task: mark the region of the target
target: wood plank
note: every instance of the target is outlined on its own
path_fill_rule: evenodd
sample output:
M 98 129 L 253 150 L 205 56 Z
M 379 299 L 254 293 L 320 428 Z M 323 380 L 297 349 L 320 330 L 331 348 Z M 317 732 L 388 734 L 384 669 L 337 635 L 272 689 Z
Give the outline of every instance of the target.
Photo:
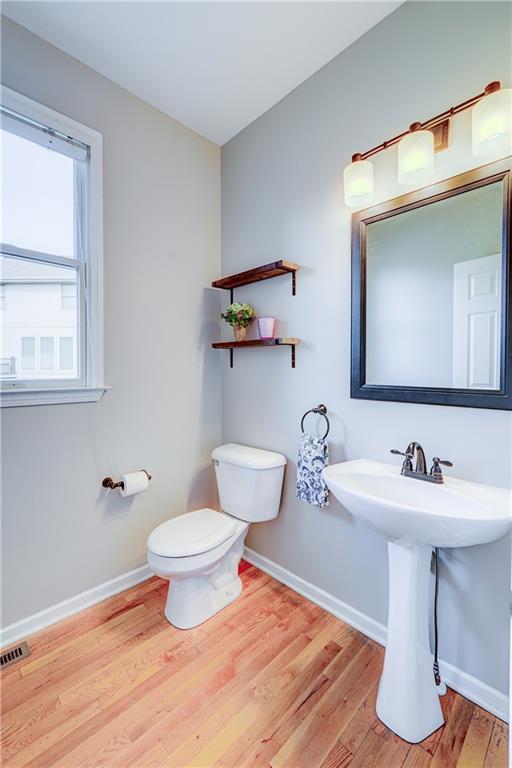
M 34 674 L 41 671 L 44 676 L 50 675 L 54 670 L 66 665 L 71 661 L 76 661 L 91 650 L 91 646 L 97 647 L 119 627 L 128 626 L 138 623 L 149 615 L 145 605 L 141 604 L 119 615 L 91 630 L 79 637 L 71 639 L 52 651 L 27 662 L 20 670 L 20 674 L 24 678 L 31 675 L 30 683 L 34 684 L 34 681 L 42 676 Z M 158 593 L 154 595 L 159 598 Z
M 418 744 L 416 744 L 411 746 L 402 768 L 430 768 L 432 759 L 432 755 Z
M 139 646 L 123 654 L 107 668 L 86 678 L 77 685 L 63 692 L 59 698 L 63 705 L 97 699 L 103 708 L 130 692 L 164 666 L 171 664 L 175 673 L 198 658 L 200 654 L 194 643 L 193 639 L 186 636 L 176 637 L 164 631 L 146 641 Z
M 349 765 L 352 768 L 400 768 L 396 766 L 386 765 L 382 763 L 379 764 L 378 759 L 385 742 L 385 737 L 381 736 L 372 729 L 370 729 L 365 739 L 364 739 Z
M 247 723 L 254 723 L 258 716 L 260 701 L 270 704 L 272 693 L 286 680 L 287 690 L 282 692 L 284 698 L 291 698 L 296 685 L 297 666 L 304 665 L 303 680 L 308 674 L 315 678 L 337 649 L 327 649 L 328 660 L 324 657 L 312 668 L 308 664 L 320 649 L 302 633 L 283 648 L 279 656 L 269 659 L 267 663 L 259 669 L 243 687 L 239 687 L 235 682 L 233 695 L 228 697 L 225 691 L 224 702 L 219 702 L 219 706 L 215 706 L 213 714 L 210 708 L 206 711 L 206 717 L 196 730 L 193 737 L 177 742 L 175 732 L 165 742 L 170 752 L 172 761 L 176 765 L 186 764 L 198 754 L 209 751 L 208 743 L 216 738 L 224 723 L 237 713 L 243 712 L 243 717 L 238 719 L 241 737 Z M 224 752 L 229 749 L 228 737 L 234 736 L 235 732 L 231 728 L 226 735 Z M 293 632 L 293 626 L 289 631 L 291 639 Z M 171 742 L 176 746 L 171 752 Z M 245 743 L 242 748 L 245 755 Z
M 34 704 L 41 703 L 48 699 L 53 691 L 57 696 L 60 691 L 79 682 L 89 673 L 106 666 L 113 661 L 122 653 L 156 634 L 165 630 L 167 625 L 162 617 L 157 615 L 149 615 L 144 617 L 134 624 L 130 622 L 115 630 L 109 642 L 99 645 L 91 643 L 89 652 L 80 657 L 79 665 L 72 660 L 67 664 L 46 674 L 44 669 L 21 680 L 18 686 L 12 688 L 6 692 L 3 702 L 6 713 L 17 707 L 21 707 L 20 712 L 25 720 L 28 713 Z
M 483 768 L 495 721 L 495 718 L 476 705 L 471 720 L 457 764 L 457 768 Z
M 286 260 L 279 260 L 238 273 L 218 279 L 212 282 L 212 287 L 231 290 L 232 289 L 289 273 L 296 272 L 299 268 L 297 264 Z
M 260 734 L 258 739 L 251 748 L 247 748 L 243 761 L 244 766 L 257 766 L 269 764 L 272 758 L 290 737 L 330 687 L 331 681 L 326 678 L 325 671 L 308 687 L 303 688 L 291 706 L 278 718 L 273 718 L 267 727 Z M 344 660 L 343 666 L 347 665 L 348 660 L 353 657 L 355 651 L 363 647 L 365 640 L 359 633 L 345 633 L 346 626 L 329 614 L 322 612 L 322 616 L 315 622 L 307 633 L 310 638 L 318 641 L 322 637 L 336 643 L 340 649 L 335 657 L 342 656 Z M 356 644 L 349 647 L 350 639 Z M 332 661 L 326 668 L 332 668 Z M 226 764 L 224 758 L 221 763 Z
M 484 768 L 507 768 L 509 764 L 508 761 L 508 736 L 509 730 L 504 722 L 496 718 L 484 763 Z
M 199 670 L 206 674 L 211 673 L 212 664 L 200 668 L 195 675 L 190 663 L 175 671 L 173 665 L 164 665 L 155 674 L 140 681 L 137 688 L 114 700 L 98 715 L 91 718 L 87 722 L 65 737 L 57 741 L 27 764 L 32 768 L 46 768 L 51 765 L 66 762 L 71 766 L 86 764 L 103 764 L 130 746 L 131 742 L 124 734 L 124 730 L 131 725 L 135 726 L 150 723 L 161 712 L 165 712 L 169 702 L 175 701 L 180 692 L 180 687 L 188 685 L 193 687 Z M 221 647 L 227 645 L 224 637 L 219 644 L 212 643 L 209 654 L 210 658 L 216 655 L 221 656 Z M 231 643 L 239 642 L 239 638 L 231 632 L 232 638 Z
M 101 712 L 100 704 L 97 697 L 93 696 L 77 701 L 62 702 L 58 695 L 59 687 L 81 679 L 82 671 L 74 669 L 73 676 L 66 678 L 61 676 L 48 679 L 48 701 L 52 704 L 48 707 L 45 698 L 44 680 L 42 686 L 42 693 L 37 698 L 37 707 L 36 711 L 25 705 L 18 708 L 3 718 L 2 727 L 2 755 L 5 760 L 16 753 L 20 755 L 38 754 L 64 735 L 72 730 L 71 725 L 77 727 L 89 718 L 81 716 L 83 712 Z M 139 633 L 134 639 L 150 636 L 155 629 L 162 631 L 162 627 L 154 625 L 148 628 L 144 627 L 134 627 Z M 89 664 L 88 668 L 94 667 L 105 670 L 105 658 L 98 657 L 97 650 L 92 649 L 93 664 Z M 123 646 L 119 648 L 113 648 L 109 655 L 110 663 L 122 655 Z M 55 690 L 55 698 L 49 697 L 52 685 Z M 133 638 L 129 638 L 126 644 L 128 647 Z M 51 732 L 51 738 L 46 737 Z M 154 619 L 158 617 L 148 617 Z
M 6 768 L 17 768 L 25 765 L 47 749 L 56 741 L 71 733 L 82 725 L 88 722 L 93 716 L 101 714 L 101 708 L 97 700 L 87 703 L 65 708 L 58 704 L 58 708 L 45 718 L 31 722 L 14 735 L 13 739 L 7 739 L 2 747 L 2 765 Z
M 309 768 L 314 765 L 321 765 L 333 746 L 339 734 L 354 714 L 376 681 L 382 667 L 382 654 L 380 650 L 366 643 L 345 669 L 316 707 L 273 759 L 271 763 L 273 768 L 287 768 L 292 765 L 296 768 Z
M 157 741 L 155 745 L 137 759 L 129 764 L 129 768 L 166 768 L 170 766 L 168 753 L 164 746 L 161 742 Z
M 223 637 L 218 643 L 214 638 L 202 655 L 202 664 L 190 663 L 176 672 L 171 664 L 164 666 L 154 675 L 142 681 L 137 688 L 111 704 L 103 711 L 101 718 L 94 718 L 85 726 L 75 732 L 70 740 L 62 740 L 38 759 L 31 768 L 42 768 L 65 756 L 71 761 L 80 760 L 86 765 L 104 765 L 114 760 L 130 747 L 133 741 L 140 738 L 145 742 L 150 742 L 176 733 L 178 724 L 175 712 L 191 698 L 196 705 L 204 705 L 210 689 L 214 690 L 223 683 L 226 676 L 230 679 L 236 676 L 235 660 L 250 651 L 250 647 L 237 632 L 231 632 L 227 639 Z M 194 710 L 193 705 L 190 711 L 182 712 L 186 725 L 190 729 L 190 717 Z M 292 633 L 284 637 L 285 644 L 289 646 Z M 276 650 L 269 644 L 270 653 Z
M 253 748 L 264 735 L 272 731 L 279 720 L 296 707 L 304 692 L 314 683 L 333 657 L 341 653 L 345 655 L 347 665 L 361 648 L 361 640 L 355 637 L 351 644 L 342 649 L 322 631 L 294 660 L 274 674 L 261 676 L 252 684 L 248 694 L 248 705 L 253 717 L 253 722 L 250 732 L 246 732 L 222 755 L 222 764 L 227 768 L 236 768 L 245 762 L 246 753 Z M 301 722 L 305 718 L 299 718 Z
M 193 720 L 196 735 L 201 732 L 204 723 L 208 721 L 212 712 L 217 712 L 230 697 L 244 690 L 259 671 L 271 663 L 280 666 L 285 659 L 278 654 L 285 651 L 287 655 L 293 652 L 294 645 L 298 642 L 303 646 L 307 645 L 309 638 L 301 633 L 301 626 L 308 626 L 301 615 L 296 616 L 294 611 L 289 611 L 285 620 L 277 622 L 277 617 L 273 616 L 268 618 L 265 626 L 259 627 L 258 642 L 248 646 L 245 637 L 241 639 L 240 645 L 228 659 L 225 666 L 205 679 L 203 684 L 196 687 L 185 700 L 178 702 L 179 706 L 170 708 L 159 722 L 138 723 L 138 729 L 131 728 L 127 732 L 134 743 L 134 749 L 137 753 L 145 748 L 145 744 L 157 737 L 163 740 L 170 751 L 182 747 L 191 731 L 190 724 Z M 201 745 L 194 740 L 190 754 L 199 749 Z
M 406 742 L 393 733 L 386 737 L 377 758 L 375 766 L 393 766 L 393 768 L 402 768 L 405 760 L 410 749 L 410 744 Z
M 338 741 L 334 745 L 328 755 L 322 763 L 321 768 L 348 768 L 353 758 L 353 754 L 342 744 Z
M 252 339 L 241 341 L 235 341 L 213 342 L 211 346 L 215 349 L 232 349 L 267 346 L 295 346 L 299 344 L 300 340 L 294 337 L 277 337 L 270 339 Z
M 254 678 L 260 668 L 266 669 L 270 667 L 276 670 L 308 643 L 304 635 L 294 636 L 294 628 L 281 623 L 272 625 L 267 624 L 266 641 L 265 646 L 248 648 L 244 640 L 240 640 L 235 652 L 237 657 L 226 658 L 227 664 L 215 675 L 206 676 L 200 685 L 190 689 L 189 694 L 168 710 L 162 719 L 140 738 L 140 731 L 126 731 L 134 741 L 134 749 L 139 751 L 150 735 L 152 739 L 156 733 L 164 744 L 169 754 L 169 765 L 186 765 L 204 747 L 206 741 L 215 740 L 231 717 L 235 717 L 241 708 L 237 698 L 250 680 Z M 237 706 L 229 710 L 229 718 L 225 716 L 229 703 L 233 698 Z M 230 738 L 231 728 L 224 735 L 224 744 Z M 190 730 L 190 717 L 194 718 L 194 732 Z M 122 766 L 122 757 L 118 763 Z
M 376 700 L 378 685 L 375 685 L 357 710 L 354 716 L 342 731 L 339 736 L 339 742 L 345 746 L 347 750 L 354 754 L 356 753 L 371 728 L 377 721 L 377 716 L 375 710 Z
M 475 705 L 459 696 L 453 706 L 451 717 L 444 727 L 442 735 L 431 762 L 430 768 L 455 768 L 471 721 Z
M 18 690 L 14 689 L 3 703 L 5 707 L 3 722 L 9 724 L 20 719 L 26 720 L 29 715 L 35 715 L 40 707 L 45 705 L 50 699 L 65 696 L 67 690 L 85 686 L 88 680 L 94 678 L 101 679 L 109 665 L 116 665 L 127 653 L 131 654 L 128 658 L 137 659 L 148 649 L 159 643 L 166 642 L 168 627 L 156 617 L 149 617 L 149 624 L 154 626 L 154 631 L 148 631 L 148 620 L 144 619 L 139 623 L 128 627 L 125 633 L 115 634 L 109 647 L 93 646 L 90 653 L 85 659 L 82 667 L 79 660 L 48 676 L 35 681 L 31 693 L 31 677 L 22 680 Z M 132 638 L 138 638 L 136 645 L 131 642 Z M 91 700 L 97 697 L 92 695 Z M 117 644 L 120 639 L 121 645 Z
M 249 750 L 244 758 L 244 768 L 257 768 L 269 765 L 272 758 L 317 704 L 333 683 L 323 675 L 320 675 L 297 699 L 287 711 L 281 717 L 273 729 L 269 728 L 265 733 L 261 735 L 253 747 Z

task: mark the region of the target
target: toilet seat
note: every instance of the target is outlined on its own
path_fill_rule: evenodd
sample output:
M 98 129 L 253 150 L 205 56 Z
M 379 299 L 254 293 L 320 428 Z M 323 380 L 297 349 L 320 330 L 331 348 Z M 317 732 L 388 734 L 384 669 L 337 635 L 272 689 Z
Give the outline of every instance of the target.
M 238 521 L 223 513 L 207 508 L 197 510 L 186 513 L 163 523 L 150 534 L 147 543 L 148 550 L 153 554 L 160 557 L 169 558 L 189 557 L 208 552 L 220 546 L 234 535 L 238 529 Z

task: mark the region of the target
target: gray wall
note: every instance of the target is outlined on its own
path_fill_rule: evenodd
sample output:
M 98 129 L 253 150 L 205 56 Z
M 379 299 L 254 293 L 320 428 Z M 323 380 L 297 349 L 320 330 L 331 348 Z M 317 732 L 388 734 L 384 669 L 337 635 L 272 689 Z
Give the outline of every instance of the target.
M 3 456 L 2 560 L 4 592 L 2 622 L 4 626 L 145 563 L 145 537 L 156 524 L 185 510 L 213 502 L 215 485 L 208 462 L 210 449 L 220 441 L 220 371 L 218 354 L 209 349 L 209 341 L 218 333 L 216 319 L 219 310 L 214 293 L 204 288 L 220 271 L 220 149 L 22 28 L 4 19 L 2 30 L 2 81 L 9 87 L 103 133 L 104 146 L 104 244 L 105 380 L 112 388 L 98 404 L 63 405 L 9 409 L 1 411 Z M 102 477 L 147 466 L 155 476 L 147 493 L 125 500 L 100 488 Z
M 252 526 L 247 544 L 255 550 L 381 622 L 386 622 L 387 590 L 387 563 L 385 542 L 350 516 L 334 499 L 324 512 L 299 502 L 294 497 L 294 476 L 300 418 L 305 410 L 321 402 L 327 403 L 332 423 L 330 441 L 332 462 L 359 457 L 390 461 L 389 448 L 404 448 L 411 439 L 421 440 L 430 458 L 434 454 L 454 460 L 454 476 L 508 487 L 511 483 L 510 414 L 498 411 L 350 400 L 349 395 L 350 357 L 350 211 L 344 207 L 340 173 L 354 151 L 362 151 L 399 132 L 413 120 L 423 120 L 479 92 L 486 83 L 499 78 L 510 85 L 511 38 L 510 4 L 486 2 L 406 3 L 226 145 L 222 154 L 222 238 L 224 275 L 281 257 L 300 263 L 297 297 L 290 297 L 289 279 L 282 278 L 236 291 L 238 300 L 252 302 L 259 313 L 279 316 L 281 332 L 301 337 L 296 370 L 291 370 L 286 350 L 262 349 L 238 352 L 233 371 L 223 359 L 223 438 L 283 452 L 289 460 L 282 510 L 276 521 Z M 441 596 L 441 654 L 444 659 L 502 691 L 507 691 L 509 539 L 491 545 L 443 552 Z M 445 178 L 475 165 L 470 153 L 470 115 L 453 120 L 451 149 L 437 156 L 437 177 Z M 384 200 L 397 195 L 395 150 L 376 157 L 377 197 Z

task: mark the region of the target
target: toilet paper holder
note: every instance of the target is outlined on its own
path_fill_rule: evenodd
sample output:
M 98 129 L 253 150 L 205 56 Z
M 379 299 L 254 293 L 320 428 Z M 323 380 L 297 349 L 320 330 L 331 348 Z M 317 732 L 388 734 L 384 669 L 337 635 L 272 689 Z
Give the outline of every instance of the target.
M 124 489 L 124 485 L 123 481 L 115 482 L 112 477 L 108 476 L 103 479 L 102 483 L 102 487 L 110 489 L 115 489 L 120 488 Z M 139 471 L 145 472 L 148 478 L 149 482 L 152 478 L 152 476 L 145 468 Z

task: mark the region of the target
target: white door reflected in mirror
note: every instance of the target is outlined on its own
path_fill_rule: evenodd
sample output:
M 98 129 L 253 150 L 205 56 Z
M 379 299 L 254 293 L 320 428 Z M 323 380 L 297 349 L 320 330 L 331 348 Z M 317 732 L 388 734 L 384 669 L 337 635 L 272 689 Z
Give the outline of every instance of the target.
M 501 314 L 500 298 L 501 294 L 501 253 L 460 262 L 454 264 L 453 285 L 453 387 L 480 389 L 499 389 L 499 358 Z

